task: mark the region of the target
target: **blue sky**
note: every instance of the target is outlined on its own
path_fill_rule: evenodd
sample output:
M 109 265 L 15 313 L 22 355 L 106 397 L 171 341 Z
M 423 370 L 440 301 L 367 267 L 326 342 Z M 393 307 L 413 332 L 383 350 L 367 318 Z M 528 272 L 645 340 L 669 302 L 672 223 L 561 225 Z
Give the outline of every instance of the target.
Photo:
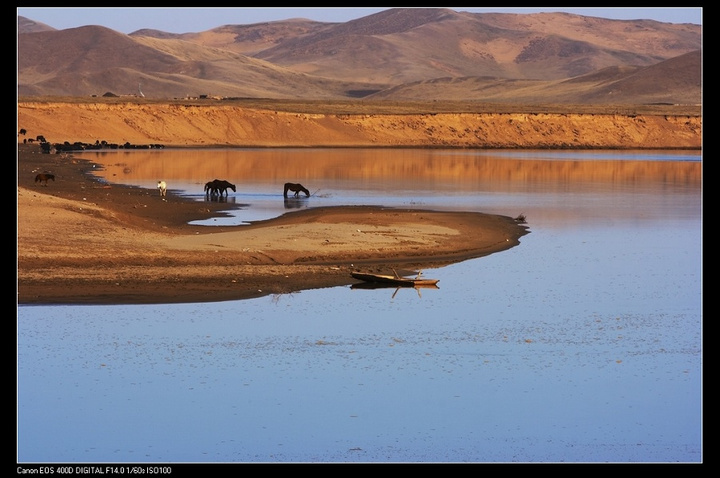
M 229 24 L 250 24 L 294 18 L 304 18 L 325 22 L 345 22 L 385 10 L 390 7 L 356 7 L 334 8 L 307 7 L 285 8 L 278 7 L 266 8 L 207 8 L 157 7 L 137 8 L 37 7 L 17 7 L 17 14 L 48 25 L 59 30 L 87 25 L 101 25 L 126 34 L 145 28 L 175 33 L 199 32 Z M 619 20 L 649 19 L 665 22 L 702 24 L 702 7 L 590 7 L 586 8 L 574 7 L 447 7 L 457 11 L 466 11 L 480 13 L 496 12 L 511 13 L 564 12 Z

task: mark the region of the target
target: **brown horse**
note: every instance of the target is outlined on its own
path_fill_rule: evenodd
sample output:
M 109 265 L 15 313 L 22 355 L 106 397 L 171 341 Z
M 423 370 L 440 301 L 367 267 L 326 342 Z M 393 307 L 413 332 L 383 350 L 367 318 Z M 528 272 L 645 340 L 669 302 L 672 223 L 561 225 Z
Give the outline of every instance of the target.
M 52 174 L 46 173 L 41 173 L 36 175 L 35 179 L 35 183 L 42 182 L 40 183 L 44 182 L 44 185 L 47 186 L 47 184 L 48 180 L 52 180 L 54 182 L 56 177 Z
M 204 190 L 206 194 L 206 196 L 214 196 L 219 195 L 219 191 L 215 185 L 215 183 L 220 180 L 215 179 L 215 180 L 206 183 L 204 187 Z
M 299 192 L 303 192 L 308 198 L 310 195 L 309 191 L 299 183 L 285 183 L 284 188 L 284 197 L 287 198 L 288 196 L 288 191 L 293 191 L 295 197 L 299 197 Z
M 228 188 L 235 192 L 236 192 L 236 186 L 228 181 L 216 179 L 205 185 L 206 191 L 210 191 L 212 195 L 216 194 L 220 197 L 224 196 L 227 197 L 229 193 L 228 192 Z

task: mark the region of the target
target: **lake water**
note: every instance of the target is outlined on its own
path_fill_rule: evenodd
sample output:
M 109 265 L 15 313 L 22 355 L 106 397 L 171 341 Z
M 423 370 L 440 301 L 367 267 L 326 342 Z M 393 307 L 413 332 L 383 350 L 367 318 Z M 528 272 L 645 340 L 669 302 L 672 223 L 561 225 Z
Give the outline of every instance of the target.
M 226 200 L 239 208 L 228 217 L 207 221 L 208 226 L 269 218 L 304 207 L 362 204 L 474 211 L 526 217 L 530 231 L 514 249 L 424 272 L 439 281 L 439 289 L 365 290 L 339 287 L 220 303 L 119 306 L 19 306 L 17 326 L 18 381 L 17 456 L 19 462 L 120 463 L 364 462 L 702 462 L 702 162 L 700 153 L 671 151 L 531 151 L 311 149 L 172 150 L 86 153 L 107 181 L 154 188 L 159 179 L 167 180 L 169 189 L 204 201 L 203 184 L 217 177 L 238 185 Z M 312 192 L 311 198 L 283 200 L 282 183 L 301 182 Z

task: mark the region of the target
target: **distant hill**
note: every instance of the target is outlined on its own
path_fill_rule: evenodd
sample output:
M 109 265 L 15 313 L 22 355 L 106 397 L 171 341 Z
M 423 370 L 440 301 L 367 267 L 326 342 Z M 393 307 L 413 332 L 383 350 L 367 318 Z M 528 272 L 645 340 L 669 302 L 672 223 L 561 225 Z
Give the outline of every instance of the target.
M 106 92 L 162 98 L 195 97 L 199 96 L 308 99 L 372 98 L 376 100 L 431 99 L 514 102 L 611 103 L 646 103 L 661 102 L 693 104 L 701 103 L 702 46 L 701 25 L 664 23 L 648 20 L 615 20 L 560 13 L 522 14 L 476 14 L 441 8 L 396 8 L 343 23 L 326 23 L 300 19 L 245 25 L 225 25 L 203 32 L 175 34 L 145 29 L 127 35 L 99 26 L 57 30 L 23 17 L 18 17 L 18 91 L 21 96 L 100 96 Z
M 468 101 L 480 101 L 498 103 L 517 103 L 538 104 L 549 103 L 582 104 L 647 104 L 660 103 L 694 105 L 701 103 L 701 79 L 700 75 L 701 55 L 699 50 L 646 67 L 608 67 L 598 71 L 566 80 L 509 80 L 487 77 L 443 78 L 403 84 L 368 96 L 371 100 L 421 101 L 430 98 L 437 100 L 457 101 L 461 97 Z
M 30 19 L 20 16 L 18 16 L 18 33 L 32 33 L 44 31 L 54 31 L 57 30 L 43 23 L 34 21 Z

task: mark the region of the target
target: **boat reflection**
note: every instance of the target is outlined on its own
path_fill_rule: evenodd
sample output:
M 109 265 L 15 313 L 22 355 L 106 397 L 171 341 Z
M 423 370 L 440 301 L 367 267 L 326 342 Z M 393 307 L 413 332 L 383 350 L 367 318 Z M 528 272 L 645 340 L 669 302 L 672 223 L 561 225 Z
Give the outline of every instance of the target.
M 398 286 L 387 283 L 382 283 L 363 282 L 354 284 L 349 287 L 353 290 L 365 290 L 388 289 L 395 289 L 390 299 L 394 299 L 400 289 L 412 289 L 416 290 L 419 297 L 422 298 L 421 289 L 434 289 L 438 290 L 439 288 L 437 284 L 419 284 L 411 287 L 405 286 Z

